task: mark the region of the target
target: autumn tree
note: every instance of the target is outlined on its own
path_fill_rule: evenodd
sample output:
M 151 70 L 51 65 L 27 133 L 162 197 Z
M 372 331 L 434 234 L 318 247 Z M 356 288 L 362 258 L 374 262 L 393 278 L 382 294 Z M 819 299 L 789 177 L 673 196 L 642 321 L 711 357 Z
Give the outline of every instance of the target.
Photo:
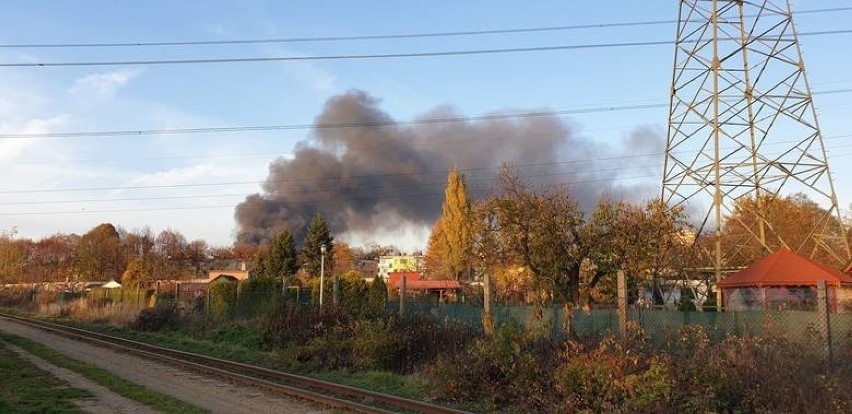
M 151 280 L 152 274 L 150 267 L 151 262 L 147 261 L 140 257 L 138 257 L 129 262 L 123 274 L 121 280 L 122 284 L 127 287 L 135 287 Z
M 29 250 L 27 267 L 31 281 L 58 281 L 73 280 L 75 252 L 80 239 L 78 235 L 56 234 L 29 244 Z
M 27 263 L 27 251 L 24 241 L 15 239 L 18 230 L 14 229 L 0 232 L 0 283 L 18 283 L 24 281 L 24 274 Z
M 210 252 L 210 249 L 206 241 L 202 239 L 195 239 L 186 246 L 186 260 L 193 269 L 196 277 L 202 277 L 201 270 L 202 265 L 208 260 L 208 256 Z
M 677 275 L 683 266 L 683 260 L 690 254 L 692 230 L 682 207 L 669 208 L 658 200 L 642 205 L 619 200 L 601 200 L 584 227 L 582 236 L 585 245 L 591 246 L 589 258 L 590 275 L 584 280 L 583 288 L 588 304 L 596 300 L 614 301 L 616 292 L 614 275 L 620 270 L 625 271 L 630 281 L 645 280 L 650 281 L 656 295 L 661 292 L 660 280 Z
M 102 223 L 83 235 L 77 247 L 76 256 L 76 268 L 82 280 L 97 280 L 118 279 L 123 271 L 123 265 L 119 234 L 115 227 L 109 223 Z
M 431 279 L 447 279 L 446 270 L 444 262 L 441 253 L 441 245 L 443 237 L 443 228 L 441 218 L 432 227 L 427 244 L 427 248 L 425 258 L 425 267 L 427 272 L 427 276 Z
M 790 196 L 778 197 L 770 195 L 761 196 L 760 202 L 754 198 L 743 198 L 737 201 L 731 214 L 726 217 L 723 226 L 723 245 L 742 245 L 741 249 L 729 252 L 728 266 L 741 266 L 746 265 L 780 248 L 785 247 L 804 255 L 809 256 L 822 263 L 836 267 L 840 267 L 849 259 L 843 239 L 844 235 L 839 232 L 842 227 L 838 217 L 834 217 L 826 210 L 808 198 L 806 194 L 799 193 Z M 762 245 L 753 234 L 759 214 L 765 218 L 766 246 Z M 828 231 L 828 237 L 820 238 L 818 246 L 812 236 L 816 229 Z
M 316 277 L 320 275 L 321 259 L 321 246 L 325 244 L 326 248 L 325 262 L 326 270 L 334 263 L 334 239 L 331 235 L 323 214 L 317 213 L 312 220 L 307 230 L 307 233 L 302 250 L 302 254 L 304 259 L 304 267 L 309 277 Z
M 537 301 L 540 306 L 544 306 L 545 296 L 541 292 L 550 292 L 564 305 L 566 316 L 566 329 L 570 328 L 570 317 L 573 307 L 580 299 L 581 266 L 588 254 L 588 247 L 580 243 L 583 220 L 582 212 L 564 187 L 554 186 L 535 189 L 523 180 L 513 168 L 505 167 L 501 170 L 499 192 L 486 201 L 486 223 L 480 227 L 479 236 L 504 255 L 510 257 L 528 270 L 536 289 L 540 290 Z
M 356 270 L 356 264 L 355 253 L 351 247 L 346 243 L 341 241 L 337 241 L 334 246 L 334 251 L 332 269 L 338 274 L 345 274 L 350 271 Z
M 156 263 L 154 267 L 154 272 L 159 279 L 180 279 L 187 275 L 186 269 L 187 249 L 188 242 L 185 237 L 180 232 L 170 229 L 166 229 L 159 233 L 155 240 L 155 249 L 158 254 Z
M 128 263 L 138 258 L 149 267 L 156 254 L 155 247 L 155 238 L 150 229 L 146 227 L 141 229 L 128 232 L 124 237 L 122 243 L 125 256 Z
M 449 278 L 458 279 L 467 272 L 472 248 L 472 218 L 471 207 L 464 175 L 460 173 L 456 166 L 449 171 L 441 215 L 435 227 L 427 250 L 428 261 L 435 266 L 440 266 L 440 270 L 444 271 Z

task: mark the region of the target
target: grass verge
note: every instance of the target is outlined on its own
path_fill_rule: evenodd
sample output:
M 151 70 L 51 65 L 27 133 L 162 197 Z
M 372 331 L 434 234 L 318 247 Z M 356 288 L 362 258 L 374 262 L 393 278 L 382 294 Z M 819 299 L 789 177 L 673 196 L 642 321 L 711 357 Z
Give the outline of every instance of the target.
M 192 333 L 179 330 L 166 330 L 159 332 L 141 332 L 109 326 L 100 325 L 65 319 L 52 319 L 53 322 L 60 323 L 154 345 L 246 363 L 320 379 L 336 383 L 423 401 L 429 395 L 429 387 L 422 378 L 415 375 L 399 375 L 387 372 L 334 370 L 330 371 L 301 371 L 292 349 L 278 349 L 270 351 L 264 351 L 220 339 L 228 335 L 217 335 L 218 331 L 230 329 L 226 328 L 194 329 L 207 333 L 218 340 L 193 338 Z
M 83 412 L 73 403 L 77 400 L 93 397 L 90 393 L 84 390 L 69 387 L 66 383 L 50 373 L 43 370 L 3 346 L 0 341 L 0 398 L 0 412 L 7 413 L 23 413 L 44 412 L 73 413 Z
M 0 332 L 0 339 L 18 346 L 35 355 L 53 364 L 76 372 L 118 394 L 160 411 L 172 413 L 206 413 L 207 411 L 167 395 L 149 389 L 114 375 L 105 370 L 86 363 L 69 358 L 49 348 L 28 339 Z M 0 412 L 5 412 L 0 406 Z

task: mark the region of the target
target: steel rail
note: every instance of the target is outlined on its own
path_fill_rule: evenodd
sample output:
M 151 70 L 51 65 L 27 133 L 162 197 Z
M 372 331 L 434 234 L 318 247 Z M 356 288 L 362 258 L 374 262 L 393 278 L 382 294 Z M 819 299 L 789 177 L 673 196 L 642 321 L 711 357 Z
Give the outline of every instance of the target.
M 410 412 L 434 414 L 461 414 L 466 412 L 460 410 L 396 396 L 344 385 L 238 362 L 185 351 L 181 351 L 74 327 L 51 323 L 31 318 L 3 313 L 0 318 L 5 319 L 70 338 L 173 364 L 181 365 L 190 369 L 218 375 L 234 381 L 259 387 L 333 407 L 349 409 L 361 413 L 391 413 L 384 408 L 390 408 Z M 338 398 L 344 396 L 350 399 Z

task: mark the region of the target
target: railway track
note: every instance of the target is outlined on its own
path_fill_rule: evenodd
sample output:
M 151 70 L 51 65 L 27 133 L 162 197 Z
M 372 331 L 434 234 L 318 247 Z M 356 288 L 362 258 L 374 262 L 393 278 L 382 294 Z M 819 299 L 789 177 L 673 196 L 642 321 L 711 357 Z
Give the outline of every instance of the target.
M 340 408 L 362 413 L 380 413 L 409 412 L 435 414 L 451 413 L 455 414 L 467 412 L 424 402 L 334 383 L 266 368 L 193 353 L 166 348 L 91 331 L 43 321 L 17 315 L 0 314 L 0 318 L 9 320 L 68 338 L 93 344 L 182 367 L 222 377 L 233 382 L 250 385 L 266 389 L 272 392 L 300 398 L 331 407 Z

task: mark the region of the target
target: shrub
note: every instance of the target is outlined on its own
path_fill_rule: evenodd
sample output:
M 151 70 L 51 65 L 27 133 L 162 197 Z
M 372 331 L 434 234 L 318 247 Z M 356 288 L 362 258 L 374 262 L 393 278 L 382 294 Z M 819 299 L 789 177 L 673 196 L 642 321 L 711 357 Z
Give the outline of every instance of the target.
M 237 283 L 228 281 L 219 281 L 214 283 L 210 286 L 208 292 L 209 296 L 209 314 L 217 317 L 232 316 L 236 310 L 237 302 Z
M 254 327 L 241 324 L 234 324 L 213 329 L 209 334 L 208 338 L 216 342 L 243 347 L 250 349 L 259 349 L 266 348 L 262 333 Z
M 172 306 L 161 305 L 151 308 L 146 308 L 140 311 L 132 325 L 132 329 L 139 331 L 150 332 L 159 331 L 168 326 L 173 326 L 177 320 L 178 316 L 176 308 Z
M 235 310 L 241 315 L 247 317 L 252 317 L 256 315 L 262 314 L 275 304 L 282 294 L 282 282 L 273 278 L 261 276 L 253 279 L 239 282 L 239 298 L 234 297 L 233 299 Z
M 344 326 L 339 325 L 331 327 L 320 335 L 314 337 L 298 350 L 297 357 L 298 361 L 306 365 L 308 369 L 337 369 L 350 367 L 352 364 L 352 347 L 351 332 Z
M 34 291 L 27 289 L 15 289 L 17 290 L 8 289 L 1 292 L 0 295 L 0 307 L 11 307 L 20 308 L 31 307 L 34 302 Z
M 368 310 L 374 314 L 380 314 L 384 311 L 388 298 L 387 286 L 381 277 L 375 277 L 369 286 L 367 294 L 367 304 Z
M 457 401 L 473 401 L 485 404 L 485 409 L 492 409 L 509 403 L 534 411 L 545 411 L 551 398 L 552 383 L 549 379 L 554 359 L 555 350 L 540 342 L 535 341 L 520 328 L 512 324 L 506 324 L 497 329 L 493 337 L 476 339 L 467 350 L 456 354 L 446 354 L 439 357 L 433 366 L 427 370 L 427 375 L 431 380 L 437 397 Z
M 366 370 L 374 370 L 379 369 L 388 370 L 396 368 L 396 362 L 400 356 L 399 338 L 392 326 L 389 326 L 388 319 L 374 319 L 356 323 L 353 341 L 353 364 L 355 368 Z
M 704 327 L 686 327 L 659 346 L 651 346 L 646 335 L 640 330 L 632 330 L 627 341 L 606 339 L 596 344 L 585 344 L 575 341 L 564 342 L 561 352 L 549 352 L 546 343 L 532 341 L 529 333 L 516 328 L 503 326 L 492 339 L 478 339 L 460 354 L 443 356 L 426 370 L 436 397 L 452 401 L 485 403 L 485 409 L 510 409 L 550 412 L 608 412 L 619 413 L 676 412 L 851 412 L 849 388 L 852 383 L 852 367 L 843 363 L 830 367 L 803 347 L 782 337 L 770 335 L 759 337 L 731 337 L 715 342 L 709 339 Z
M 476 335 L 469 326 L 457 323 L 436 324 L 421 315 L 402 318 L 395 314 L 359 315 L 342 308 L 326 307 L 322 309 L 284 304 L 267 313 L 259 322 L 265 343 L 274 348 L 299 348 L 300 358 L 318 368 L 327 360 L 333 367 L 355 367 L 369 369 L 383 369 L 401 373 L 410 373 L 431 362 L 439 355 L 461 352 Z M 322 345 L 341 353 L 337 358 L 328 357 Z
M 315 338 L 322 335 L 329 329 L 339 326 L 348 326 L 351 315 L 329 306 L 321 309 L 314 307 L 305 307 L 284 303 L 272 308 L 264 314 L 260 321 L 260 325 L 266 342 L 275 347 L 299 346 L 306 344 Z M 351 337 L 351 331 L 346 337 Z
M 672 391 L 672 383 L 669 372 L 670 364 L 666 356 L 650 356 L 640 347 L 633 348 L 622 345 L 619 341 L 610 338 L 601 342 L 598 346 L 590 350 L 576 343 L 568 342 L 563 357 L 563 363 L 554 373 L 554 381 L 559 400 L 564 401 L 559 411 L 620 412 L 656 412 L 665 411 Z

